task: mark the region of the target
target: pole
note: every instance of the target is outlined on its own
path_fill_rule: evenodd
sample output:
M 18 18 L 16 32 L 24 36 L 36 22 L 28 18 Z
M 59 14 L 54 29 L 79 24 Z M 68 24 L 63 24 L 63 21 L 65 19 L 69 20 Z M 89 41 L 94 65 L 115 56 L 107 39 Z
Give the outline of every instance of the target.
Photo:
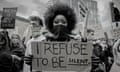
M 83 30 L 84 28 L 83 33 L 83 37 L 86 38 L 87 38 L 87 28 L 88 22 L 89 12 L 88 10 L 86 15 L 84 27 Z

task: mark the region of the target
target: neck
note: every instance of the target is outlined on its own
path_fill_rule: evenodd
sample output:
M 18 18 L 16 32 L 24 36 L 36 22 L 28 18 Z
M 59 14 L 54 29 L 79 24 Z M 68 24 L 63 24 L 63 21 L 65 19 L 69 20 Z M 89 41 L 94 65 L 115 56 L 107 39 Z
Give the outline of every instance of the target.
M 55 37 L 49 37 L 48 40 L 53 41 L 70 41 L 70 37 L 68 36 L 57 37 L 53 36 Z

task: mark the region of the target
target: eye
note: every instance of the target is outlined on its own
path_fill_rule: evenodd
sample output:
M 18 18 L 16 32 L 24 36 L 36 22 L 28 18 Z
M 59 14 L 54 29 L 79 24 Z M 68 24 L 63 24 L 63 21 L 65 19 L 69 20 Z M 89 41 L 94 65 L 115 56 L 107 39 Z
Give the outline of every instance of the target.
M 64 24 L 66 24 L 66 21 L 62 20 L 60 21 Z
M 55 25 L 56 24 L 60 23 L 58 21 L 54 21 Z

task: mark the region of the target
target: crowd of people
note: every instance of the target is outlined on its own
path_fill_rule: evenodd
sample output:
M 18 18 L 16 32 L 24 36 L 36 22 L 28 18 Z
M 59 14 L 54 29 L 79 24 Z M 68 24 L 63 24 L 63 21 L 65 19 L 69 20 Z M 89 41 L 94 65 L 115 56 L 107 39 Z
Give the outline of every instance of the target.
M 0 72 L 20 72 L 22 69 L 24 60 L 23 62 L 23 59 L 25 51 L 25 47 L 23 43 L 22 44 L 22 40 L 21 40 L 19 35 L 18 34 L 14 34 L 10 37 L 12 38 L 10 38 L 7 31 L 1 31 L 0 34 Z
M 72 33 L 72 31 L 75 27 L 76 22 L 76 16 L 74 10 L 68 6 L 64 4 L 60 3 L 61 4 L 56 4 L 50 7 L 49 7 L 44 16 L 45 22 L 45 26 L 47 27 L 44 27 L 43 20 L 38 16 L 30 16 L 29 19 L 30 23 L 29 30 L 22 40 L 19 34 L 12 34 L 10 38 L 9 36 L 9 33 L 5 30 L 1 31 L 0 34 L 0 72 L 31 72 L 32 70 L 31 71 L 32 58 L 33 58 L 32 54 L 31 43 L 37 41 L 51 41 L 68 42 L 77 40 L 86 42 L 87 40 L 87 38 L 82 38 L 82 36 L 81 35 L 81 39 L 76 39 L 76 34 Z M 112 42 L 110 45 L 107 41 L 103 40 L 94 40 L 93 43 L 93 53 L 91 59 L 92 61 L 91 72 L 117 72 L 120 70 L 115 71 L 114 66 L 117 65 L 115 64 L 120 65 L 119 55 L 120 49 L 119 51 L 120 40 L 119 40 L 116 42 L 112 40 Z M 115 66 L 117 67 L 118 70 L 119 68 L 119 66 Z M 42 30 L 44 28 L 47 30 Z

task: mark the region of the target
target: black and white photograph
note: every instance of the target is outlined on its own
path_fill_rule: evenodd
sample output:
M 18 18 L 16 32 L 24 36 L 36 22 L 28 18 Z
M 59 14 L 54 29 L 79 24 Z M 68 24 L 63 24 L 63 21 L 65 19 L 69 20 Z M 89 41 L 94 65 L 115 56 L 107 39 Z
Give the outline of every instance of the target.
M 120 72 L 120 0 L 0 0 L 0 72 Z

